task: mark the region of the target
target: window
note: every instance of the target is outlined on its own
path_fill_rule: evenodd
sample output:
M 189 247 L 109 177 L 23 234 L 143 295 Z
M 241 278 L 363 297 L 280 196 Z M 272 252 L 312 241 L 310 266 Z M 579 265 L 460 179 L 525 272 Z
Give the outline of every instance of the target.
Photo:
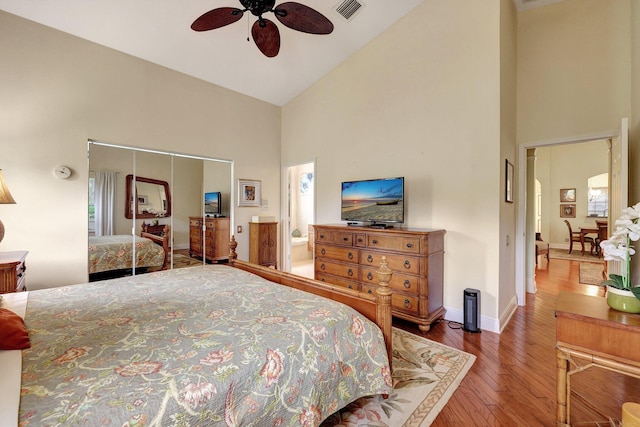
M 588 198 L 587 215 L 590 217 L 608 217 L 608 173 L 598 175 L 594 176 L 588 179 Z

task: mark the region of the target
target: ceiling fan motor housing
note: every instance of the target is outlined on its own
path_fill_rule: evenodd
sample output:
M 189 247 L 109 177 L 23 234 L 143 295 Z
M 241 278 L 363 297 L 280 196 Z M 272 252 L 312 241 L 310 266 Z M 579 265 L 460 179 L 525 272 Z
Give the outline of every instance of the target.
M 249 11 L 256 16 L 260 16 L 264 13 L 268 12 L 272 10 L 275 4 L 275 0 L 240 0 L 240 3 Z

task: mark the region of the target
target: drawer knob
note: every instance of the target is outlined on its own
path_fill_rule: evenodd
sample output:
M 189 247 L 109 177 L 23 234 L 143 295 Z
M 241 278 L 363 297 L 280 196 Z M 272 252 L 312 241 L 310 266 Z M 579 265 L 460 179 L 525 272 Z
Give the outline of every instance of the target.
M 375 239 L 373 239 L 372 242 L 373 245 L 378 244 L 378 241 Z
M 326 268 L 324 263 L 322 263 L 321 266 L 321 270 L 325 270 L 325 268 Z
M 407 278 L 404 282 L 404 287 L 408 289 L 410 288 L 410 282 Z
M 322 239 L 326 238 L 325 237 L 324 234 L 319 234 L 319 238 Z
M 412 248 L 413 246 L 413 244 L 411 243 L 407 243 L 406 246 L 408 248 Z
M 348 285 L 349 290 L 350 289 L 353 289 L 353 286 L 352 285 Z
M 404 265 L 404 266 L 406 269 L 410 269 L 411 268 L 411 264 L 409 260 L 405 260 Z
M 358 238 L 357 241 L 358 243 L 362 243 L 363 241 L 363 239 L 362 238 Z
M 404 307 L 406 308 L 410 308 L 411 305 L 409 300 L 407 299 L 405 299 L 404 302 Z
M 323 278 L 320 280 L 323 282 L 325 282 L 325 279 Z
M 372 290 L 370 289 L 366 292 L 369 294 L 373 294 Z
M 321 250 L 321 254 L 324 255 L 326 254 L 325 248 L 322 248 Z
M 373 257 L 370 255 L 367 256 L 367 261 L 370 263 L 374 262 L 373 261 Z
M 349 252 L 348 255 L 348 257 L 350 260 L 353 259 L 353 253 Z
M 368 272 L 367 277 L 368 280 L 373 280 L 373 274 L 370 272 Z
M 344 238 L 343 236 L 343 241 L 345 241 L 345 242 L 349 240 L 349 238 L 345 236 Z
M 348 274 L 349 276 L 353 276 L 353 271 L 350 267 L 348 270 Z

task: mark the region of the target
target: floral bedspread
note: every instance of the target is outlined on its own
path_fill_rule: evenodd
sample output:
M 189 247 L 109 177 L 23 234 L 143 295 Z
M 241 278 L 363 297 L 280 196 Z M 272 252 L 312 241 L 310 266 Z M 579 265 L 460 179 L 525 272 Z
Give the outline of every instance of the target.
M 23 370 L 19 419 L 22 426 L 84 425 L 143 426 L 318 426 L 324 418 L 361 396 L 391 393 L 391 378 L 382 334 L 379 328 L 349 307 L 305 292 L 284 287 L 238 269 L 222 265 L 207 265 L 30 292 L 25 321 L 31 337 L 31 348 L 23 351 Z
M 128 235 L 114 235 L 112 236 L 90 236 L 88 252 L 89 254 L 89 273 L 94 273 L 113 270 L 132 268 L 133 252 L 132 236 Z M 161 267 L 164 262 L 164 249 L 159 245 L 148 239 L 137 236 L 135 236 L 136 267 Z

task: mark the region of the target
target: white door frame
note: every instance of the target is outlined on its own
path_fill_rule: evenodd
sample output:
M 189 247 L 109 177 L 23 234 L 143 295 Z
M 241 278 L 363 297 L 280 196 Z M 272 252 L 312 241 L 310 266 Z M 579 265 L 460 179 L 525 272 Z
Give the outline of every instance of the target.
M 515 278 L 517 305 L 524 306 L 526 302 L 526 286 L 527 282 L 526 259 L 526 214 L 527 210 L 526 199 L 527 155 L 527 149 L 549 146 L 593 141 L 613 138 L 617 134 L 617 130 L 604 133 L 539 141 L 526 144 L 519 145 L 518 160 L 518 174 L 517 211 L 515 241 Z
M 312 163 L 314 171 L 313 188 L 314 186 L 313 215 L 312 222 L 315 223 L 317 211 L 316 182 L 316 171 L 317 167 L 316 158 L 312 160 L 292 163 L 282 166 L 281 177 L 281 227 L 282 233 L 281 252 L 280 263 L 282 271 L 291 272 L 291 237 L 290 222 L 291 220 L 289 207 L 291 198 L 290 191 L 290 168 L 301 165 Z

